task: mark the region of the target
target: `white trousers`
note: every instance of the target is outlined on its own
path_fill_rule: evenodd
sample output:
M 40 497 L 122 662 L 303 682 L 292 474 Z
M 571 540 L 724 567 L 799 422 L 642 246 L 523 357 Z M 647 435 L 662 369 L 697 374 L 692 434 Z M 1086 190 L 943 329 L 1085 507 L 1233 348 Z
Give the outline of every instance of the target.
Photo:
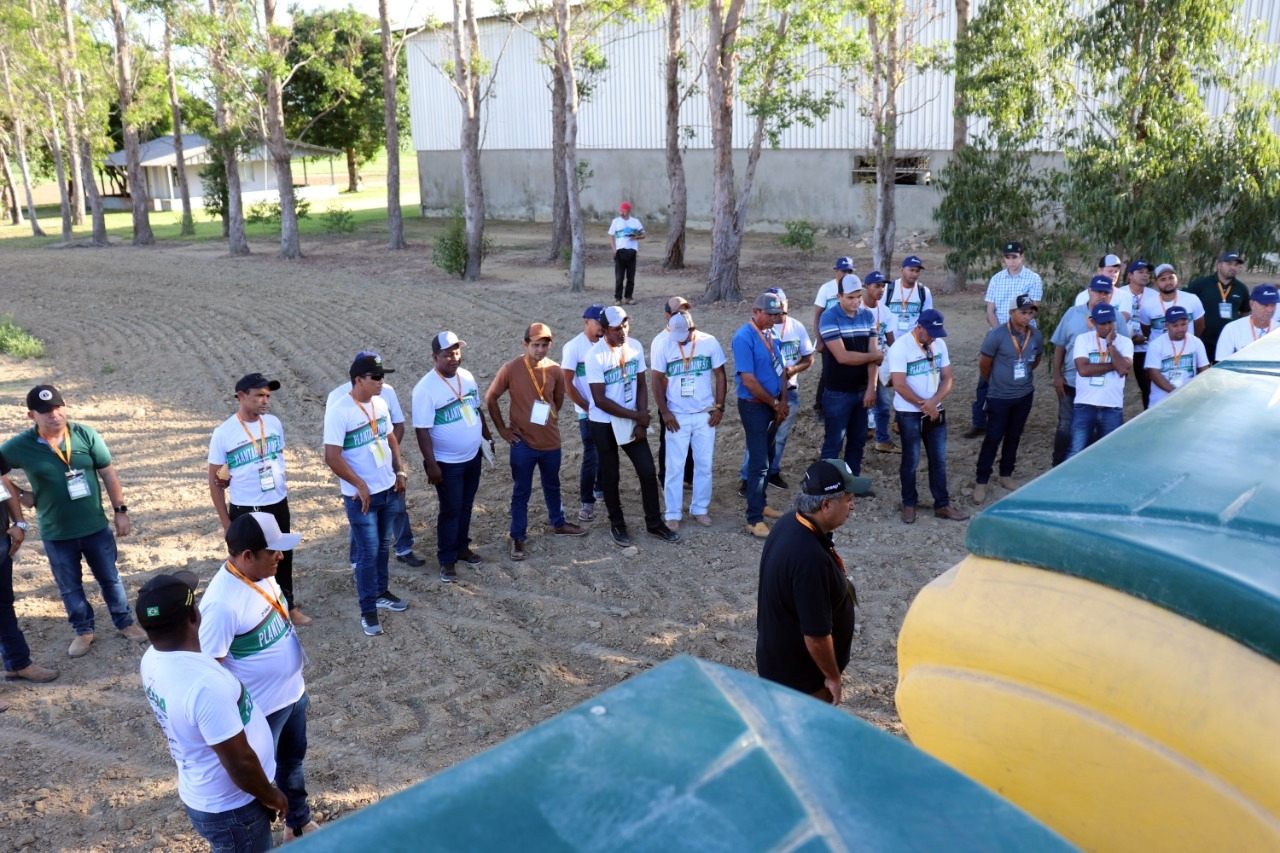
M 683 494 L 683 477 L 686 458 L 692 446 L 694 465 L 694 475 L 690 515 L 700 515 L 708 512 L 712 491 L 712 465 L 716 428 L 709 426 L 709 413 L 702 412 L 691 414 L 674 414 L 680 426 L 678 432 L 665 432 L 666 447 L 664 492 L 665 510 L 664 519 L 668 521 L 679 521 L 682 516 Z

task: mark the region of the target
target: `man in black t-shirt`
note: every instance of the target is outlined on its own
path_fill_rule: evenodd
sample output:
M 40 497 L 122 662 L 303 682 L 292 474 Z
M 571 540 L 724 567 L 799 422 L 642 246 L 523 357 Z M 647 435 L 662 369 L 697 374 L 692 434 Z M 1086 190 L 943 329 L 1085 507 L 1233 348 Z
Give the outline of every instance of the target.
M 831 533 L 845 523 L 853 509 L 853 494 L 867 489 L 869 480 L 855 476 L 842 460 L 820 460 L 809 467 L 799 489 L 794 512 L 788 513 L 775 524 L 763 547 L 759 574 L 757 664 L 759 675 L 838 706 L 841 700 L 841 675 L 849 660 L 855 621 L 856 591 L 833 544 Z
M 17 620 L 14 608 L 15 599 L 12 581 L 13 558 L 24 542 L 28 528 L 20 501 L 22 493 L 9 479 L 10 467 L 0 453 L 0 650 L 3 654 L 4 676 L 7 681 L 24 680 L 35 682 L 47 682 L 56 679 L 59 671 L 32 663 L 29 648 Z M 0 711 L 7 709 L 7 702 L 0 698 Z

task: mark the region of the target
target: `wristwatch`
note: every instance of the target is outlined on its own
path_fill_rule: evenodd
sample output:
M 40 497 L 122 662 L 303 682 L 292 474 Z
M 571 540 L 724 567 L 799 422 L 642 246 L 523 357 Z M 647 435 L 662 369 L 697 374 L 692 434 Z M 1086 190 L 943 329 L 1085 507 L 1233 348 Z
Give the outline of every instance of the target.
M 128 507 L 124 504 L 113 507 L 115 514 L 128 514 Z
M 29 526 L 28 522 L 24 521 L 14 521 L 11 525 L 11 527 L 16 527 L 23 531 L 24 533 L 29 531 Z

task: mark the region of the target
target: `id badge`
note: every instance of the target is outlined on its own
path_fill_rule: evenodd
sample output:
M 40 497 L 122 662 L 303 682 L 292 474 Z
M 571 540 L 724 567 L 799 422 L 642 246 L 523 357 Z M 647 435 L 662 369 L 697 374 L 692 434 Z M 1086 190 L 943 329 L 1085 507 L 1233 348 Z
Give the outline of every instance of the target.
M 530 418 L 531 423 L 535 425 L 546 425 L 549 419 L 551 408 L 548 403 L 541 400 L 535 400 L 533 403 Z
M 475 410 L 469 402 L 463 401 L 460 406 L 460 411 L 462 419 L 467 426 L 473 426 L 477 423 L 477 419 Z
M 632 381 L 624 381 L 623 386 L 623 402 L 629 404 L 633 402 L 635 394 L 635 383 Z
M 775 360 L 774 365 L 775 372 L 778 377 L 782 377 L 785 372 L 785 368 L 783 364 L 779 361 Z
M 693 397 L 695 394 L 695 385 L 696 381 L 695 377 L 686 376 L 682 376 L 680 383 L 680 397 Z
M 263 492 L 271 492 L 275 490 L 275 480 L 274 467 L 269 463 L 265 463 L 258 468 L 260 484 L 260 490 Z
M 88 497 L 91 493 L 84 472 L 80 470 L 67 471 L 66 479 L 69 497 L 73 500 Z
M 1233 312 L 1231 303 L 1227 302 L 1221 302 L 1219 305 L 1219 316 L 1223 319 L 1231 319 Z
M 1013 367 L 1013 379 L 1016 381 L 1025 381 L 1027 377 L 1027 366 L 1025 361 L 1019 360 L 1014 362 Z
M 898 315 L 897 324 L 897 329 L 899 333 L 909 332 L 911 328 L 911 319 L 909 315 L 904 313 Z
M 1170 371 L 1167 376 L 1168 380 L 1175 388 L 1179 388 L 1186 383 L 1187 379 L 1186 371 L 1180 369 Z
M 373 457 L 376 467 L 381 468 L 388 467 L 391 463 L 391 456 L 388 445 L 384 439 L 380 437 L 368 446 Z
M 1105 375 L 1103 376 L 1095 376 L 1090 378 L 1090 386 L 1106 386 L 1106 379 Z

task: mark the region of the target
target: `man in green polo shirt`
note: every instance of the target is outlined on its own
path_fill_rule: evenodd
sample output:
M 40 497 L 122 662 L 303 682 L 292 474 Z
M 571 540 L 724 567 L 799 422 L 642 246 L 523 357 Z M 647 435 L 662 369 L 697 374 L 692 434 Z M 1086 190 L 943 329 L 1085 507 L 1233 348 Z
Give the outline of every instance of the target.
M 130 530 L 128 512 L 109 451 L 99 434 L 90 427 L 68 421 L 64 402 L 59 390 L 50 385 L 38 385 L 27 394 L 28 416 L 35 426 L 6 441 L 0 451 L 12 467 L 22 469 L 28 479 L 38 515 L 40 537 L 75 636 L 68 650 L 69 657 L 86 655 L 94 639 L 94 611 L 86 598 L 82 580 L 82 560 L 86 562 L 98 583 L 115 627 L 128 639 L 145 643 L 148 637 L 136 624 L 116 568 L 117 553 L 115 535 L 126 536 Z M 102 509 L 99 477 L 113 506 L 114 534 Z

